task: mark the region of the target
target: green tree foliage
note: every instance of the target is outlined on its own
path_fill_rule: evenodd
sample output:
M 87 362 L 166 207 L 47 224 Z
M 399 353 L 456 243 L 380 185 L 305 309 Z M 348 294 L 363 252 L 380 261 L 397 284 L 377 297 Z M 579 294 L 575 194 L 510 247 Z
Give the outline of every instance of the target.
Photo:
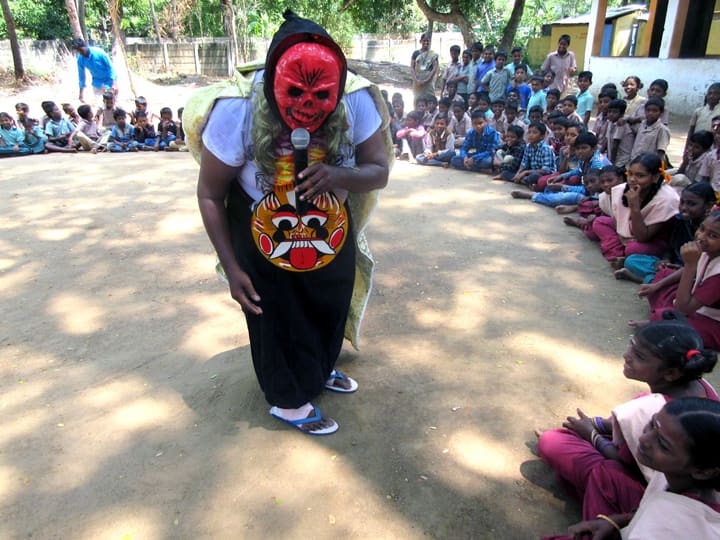
M 63 0 L 10 0 L 9 5 L 15 22 L 18 38 L 41 39 L 53 39 L 70 35 L 70 28 Z M 4 20 L 0 19 L 0 39 L 8 39 L 7 35 Z

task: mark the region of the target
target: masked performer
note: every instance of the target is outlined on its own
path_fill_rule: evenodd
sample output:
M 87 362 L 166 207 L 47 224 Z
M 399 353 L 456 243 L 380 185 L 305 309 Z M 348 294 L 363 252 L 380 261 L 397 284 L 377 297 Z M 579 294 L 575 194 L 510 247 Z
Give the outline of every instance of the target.
M 197 194 L 204 225 L 222 266 L 233 298 L 240 304 L 246 317 L 255 372 L 270 407 L 270 414 L 311 436 L 335 433 L 339 425 L 311 403 L 325 389 L 347 393 L 357 390 L 357 382 L 334 369 L 345 335 L 355 340 L 371 282 L 372 263 L 363 232 L 379 189 L 387 185 L 390 142 L 382 97 L 368 82 L 347 72 L 346 60 L 340 48 L 321 26 L 286 10 L 284 22 L 271 42 L 264 69 L 245 75 L 191 99 L 185 111 L 189 147 L 200 151 L 200 170 Z

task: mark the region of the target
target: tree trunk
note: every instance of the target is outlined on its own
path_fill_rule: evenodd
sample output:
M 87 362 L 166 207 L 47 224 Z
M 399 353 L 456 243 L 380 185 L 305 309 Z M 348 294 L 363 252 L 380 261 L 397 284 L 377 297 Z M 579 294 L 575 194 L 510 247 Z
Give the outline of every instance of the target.
M 79 21 L 77 9 L 74 0 L 65 0 L 66 10 L 67 10 L 72 33 L 74 38 L 83 38 L 83 33 Z
M 427 4 L 427 0 L 416 0 L 418 6 L 428 20 L 434 22 L 438 22 L 457 25 L 460 29 L 467 49 L 476 41 L 476 37 L 472 29 L 472 25 L 466 16 L 460 8 L 458 0 L 450 0 L 450 13 L 441 13 L 436 11 Z
M 137 95 L 134 86 L 133 78 L 127 63 L 123 39 L 120 22 L 122 17 L 120 0 L 108 0 L 109 15 L 111 20 L 113 41 L 112 48 L 112 56 L 119 79 L 120 73 L 124 72 L 127 76 L 129 85 L 134 99 Z
M 156 36 L 156 38 L 162 49 L 163 57 L 163 61 L 165 73 L 169 71 L 169 60 L 166 47 L 164 45 L 159 23 L 156 13 L 153 0 L 149 0 L 149 4 L 151 15 L 151 17 Z
M 78 17 L 83 39 L 88 40 L 88 36 L 86 24 L 86 5 L 85 0 L 78 0 L 77 7 Z
M 230 65 L 234 68 L 239 57 L 237 32 L 236 27 L 236 17 L 234 7 L 231 0 L 220 0 L 220 3 L 223 9 L 223 23 L 226 35 L 230 41 Z
M 171 31 L 170 36 L 172 40 L 177 40 L 178 36 L 178 21 L 177 4 L 177 0 L 171 0 L 171 12 L 172 16 L 171 25 Z
M 500 49 L 507 51 L 509 53 L 513 44 L 517 30 L 523 14 L 525 5 L 525 0 L 515 0 L 511 15 L 505 27 L 500 44 Z
M 10 10 L 8 0 L 0 0 L 0 6 L 1 4 L 6 27 L 6 29 L 10 42 L 13 60 L 15 77 L 18 82 L 25 80 L 25 75 L 20 48 L 13 17 Z

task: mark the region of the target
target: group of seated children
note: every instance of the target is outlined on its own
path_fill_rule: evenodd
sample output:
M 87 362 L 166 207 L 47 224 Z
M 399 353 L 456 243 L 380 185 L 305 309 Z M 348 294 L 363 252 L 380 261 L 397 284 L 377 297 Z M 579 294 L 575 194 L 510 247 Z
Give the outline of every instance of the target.
M 576 96 L 566 96 L 556 110 L 534 106 L 527 112 L 527 120 L 518 118 L 516 109 L 479 96 L 474 109 L 466 113 L 459 99 L 448 105 L 443 97 L 435 111 L 433 100 L 420 100 L 418 110 L 409 112 L 397 133 L 417 163 L 494 174 L 494 179 L 510 181 L 525 189 L 512 190 L 511 196 L 555 208 L 567 225 L 580 228 L 587 238 L 598 243 L 603 256 L 608 260 L 617 279 L 629 279 L 642 285 L 638 293 L 650 302 L 650 320 L 658 320 L 667 309 L 680 309 L 708 347 L 720 349 L 720 257 L 720 215 L 710 213 L 720 190 L 720 82 L 709 85 L 704 104 L 691 117 L 684 159 L 678 168 L 671 168 L 666 151 L 670 141 L 664 98 L 669 84 L 660 78 L 650 85 L 647 98 L 637 94 L 643 85 L 637 77 L 629 77 L 622 83 L 626 99 L 618 99 L 615 85 L 606 85 L 600 90 L 597 116 L 592 131 L 574 117 Z M 585 90 L 590 85 L 592 74 L 580 74 Z M 402 104 L 394 95 L 393 109 L 402 115 Z M 453 107 L 451 119 L 442 105 Z
M 186 151 L 182 121 L 183 108 L 177 109 L 178 121 L 173 120 L 173 110 L 167 107 L 162 108 L 158 115 L 148 110 L 147 100 L 139 95 L 135 100 L 135 110 L 129 113 L 115 105 L 115 94 L 107 91 L 103 96 L 103 107 L 94 112 L 90 105 L 84 104 L 75 109 L 69 102 L 58 106 L 55 102 L 47 101 L 40 104 L 46 115 L 39 121 L 30 117 L 28 104 L 16 103 L 16 120 L 6 112 L 0 112 L 0 157 L 17 156 L 53 152 L 73 153 L 80 151 L 98 152 L 159 151 Z M 157 120 L 157 128 L 152 124 Z

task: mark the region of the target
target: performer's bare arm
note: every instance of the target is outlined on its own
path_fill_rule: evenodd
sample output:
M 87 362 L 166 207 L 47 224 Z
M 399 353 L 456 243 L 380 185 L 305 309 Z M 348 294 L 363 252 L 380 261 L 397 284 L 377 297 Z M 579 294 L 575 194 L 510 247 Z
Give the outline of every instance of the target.
M 242 307 L 249 314 L 262 315 L 262 310 L 257 304 L 260 299 L 248 275 L 240 268 L 235 257 L 230 237 L 225 199 L 238 172 L 238 168 L 228 166 L 221 161 L 204 147 L 202 152 L 197 194 L 201 214 L 206 231 L 216 251 L 228 279 L 231 295 Z
M 372 190 L 384 188 L 387 184 L 389 169 L 385 152 L 385 145 L 379 129 L 373 135 L 356 147 L 356 168 L 348 168 L 336 167 L 320 163 L 312 165 L 298 175 L 304 180 L 296 189 L 303 199 L 312 199 L 315 195 L 329 191 L 338 192 L 346 191 L 353 192 L 367 192 Z

